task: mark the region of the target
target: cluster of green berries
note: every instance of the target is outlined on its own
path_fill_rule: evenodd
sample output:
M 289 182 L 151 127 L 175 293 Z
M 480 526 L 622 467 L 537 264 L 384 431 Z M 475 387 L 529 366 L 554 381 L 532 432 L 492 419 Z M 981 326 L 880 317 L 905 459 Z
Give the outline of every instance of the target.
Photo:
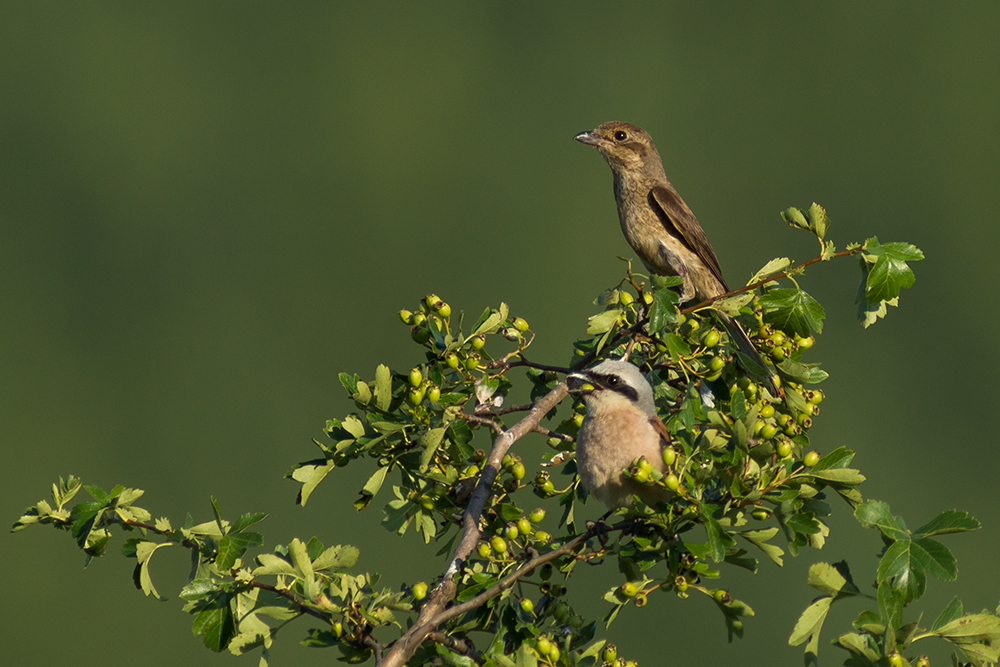
M 414 312 L 404 309 L 399 311 L 399 317 L 403 323 L 411 326 L 411 336 L 413 340 L 422 345 L 428 343 L 433 335 L 431 327 L 438 333 L 446 331 L 452 312 L 450 305 L 440 299 L 437 295 L 432 293 L 427 295 L 421 300 L 419 308 Z
M 666 467 L 665 474 L 654 468 L 650 462 L 644 457 L 637 458 L 625 472 L 626 476 L 638 483 L 662 486 L 675 493 L 680 487 L 680 479 L 677 474 L 676 465 L 678 459 L 676 450 L 669 445 L 661 450 L 662 460 Z
M 483 539 L 477 546 L 477 553 L 483 560 L 492 560 L 505 561 L 511 558 L 510 550 L 512 546 L 526 547 L 530 543 L 536 545 L 545 545 L 551 540 L 551 535 L 546 531 L 537 529 L 536 524 L 540 523 L 545 517 L 545 511 L 541 508 L 537 508 L 527 515 L 523 515 L 516 520 L 505 523 L 498 521 L 493 528 L 494 535 L 488 539 Z
M 602 667 L 637 667 L 637 662 L 630 660 L 626 661 L 625 658 L 618 656 L 616 645 L 608 643 L 604 647 L 601 653 Z
M 758 387 L 747 378 L 742 378 L 731 389 L 741 389 L 748 400 L 754 401 L 758 411 L 758 417 L 754 427 L 753 435 L 762 440 L 773 440 L 783 435 L 787 437 L 779 440 L 775 446 L 780 458 L 787 458 L 791 453 L 791 443 L 786 440 L 807 431 L 812 425 L 812 418 L 820 413 L 819 403 L 824 399 L 824 393 L 820 390 L 807 390 L 802 392 L 806 402 L 804 409 L 793 412 L 782 403 L 772 403 L 760 397 Z

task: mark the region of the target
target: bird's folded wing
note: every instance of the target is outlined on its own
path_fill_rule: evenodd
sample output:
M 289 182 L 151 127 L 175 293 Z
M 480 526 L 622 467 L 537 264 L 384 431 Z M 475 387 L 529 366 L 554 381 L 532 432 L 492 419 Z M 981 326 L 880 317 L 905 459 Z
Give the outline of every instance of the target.
M 693 213 L 680 196 L 672 189 L 659 185 L 653 187 L 650 193 L 650 204 L 656 208 L 661 220 L 668 232 L 679 239 L 687 247 L 699 257 L 728 292 L 729 288 L 723 276 L 722 271 L 713 249 L 705 233 Z

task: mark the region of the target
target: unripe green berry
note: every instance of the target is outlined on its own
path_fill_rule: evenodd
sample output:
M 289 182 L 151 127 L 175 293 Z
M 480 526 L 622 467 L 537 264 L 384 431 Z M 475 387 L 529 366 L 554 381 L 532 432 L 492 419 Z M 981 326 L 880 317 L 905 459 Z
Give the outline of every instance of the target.
M 541 522 L 544 518 L 546 514 L 545 510 L 542 508 L 537 508 L 531 512 L 529 516 L 529 521 L 533 523 L 537 523 Z
M 680 483 L 679 479 L 674 473 L 670 473 L 664 477 L 663 481 L 667 489 L 674 492 L 678 490 Z
M 448 366 L 453 369 L 458 369 L 461 365 L 461 361 L 456 353 L 450 352 L 445 356 L 445 361 Z
M 475 370 L 478 366 L 480 361 L 480 357 L 477 353 L 473 353 L 468 356 L 465 361 L 464 365 L 467 370 Z
M 806 454 L 803 460 L 804 465 L 807 467 L 813 467 L 820 461 L 821 457 L 818 451 L 813 450 Z
M 894 650 L 888 654 L 887 658 L 887 662 L 890 667 L 901 667 L 905 664 L 905 660 L 903 656 L 899 653 Z
M 704 333 L 701 338 L 701 344 L 707 348 L 715 347 L 720 342 L 720 335 L 718 331 L 713 328 Z
M 584 415 L 579 413 L 575 413 L 573 417 L 573 421 L 574 425 L 578 428 L 582 425 L 584 419 Z
M 503 535 L 509 540 L 516 540 L 520 535 L 517 524 L 512 522 L 507 525 Z
M 815 343 L 815 338 L 812 336 L 808 336 L 808 337 L 797 340 L 797 343 L 800 348 L 806 350 L 810 349 Z
M 419 344 L 426 344 L 430 340 L 431 334 L 429 330 L 425 328 L 417 326 L 414 326 L 411 330 L 411 338 Z
M 634 604 L 638 607 L 644 607 L 647 603 L 647 596 L 643 593 L 638 593 L 634 599 Z
M 484 559 L 488 559 L 492 553 L 492 549 L 489 543 L 482 542 L 477 545 L 477 551 L 479 556 Z
M 411 325 L 413 322 L 413 314 L 410 310 L 403 309 L 399 311 L 398 315 L 400 319 L 404 324 Z
M 712 593 L 713 598 L 717 603 L 722 604 L 730 602 L 731 598 L 727 591 L 723 589 L 717 589 Z
M 636 467 L 647 472 L 647 473 L 652 470 L 652 466 L 650 462 L 645 459 L 645 457 L 641 457 L 635 461 Z
M 776 446 L 776 452 L 779 457 L 783 459 L 791 455 L 792 449 L 792 443 L 787 440 L 783 440 Z
M 532 601 L 528 598 L 522 598 L 520 601 L 520 606 L 523 611 L 530 614 L 533 613 L 534 606 Z
M 419 326 L 425 323 L 427 319 L 425 314 L 419 311 L 414 313 L 411 321 L 414 326 Z
M 418 387 L 422 384 L 423 380 L 423 376 L 420 368 L 414 367 L 409 373 L 409 381 L 412 387 Z
M 770 404 L 766 404 L 758 411 L 758 416 L 762 418 L 767 419 L 773 416 L 775 412 L 774 406 Z
M 689 319 L 685 318 L 683 324 L 687 329 L 689 333 L 693 333 L 697 332 L 700 328 L 700 324 L 698 320 L 693 317 Z
M 340 621 L 336 621 L 331 624 L 331 630 L 333 635 L 338 639 L 342 638 L 343 632 L 343 626 Z
M 619 591 L 621 595 L 627 598 L 635 597 L 638 591 L 637 585 L 633 582 L 627 581 L 620 586 Z
M 643 300 L 647 305 L 651 304 L 653 301 L 653 297 L 651 293 L 649 292 L 643 292 L 642 294 Z
M 427 511 L 432 511 L 435 507 L 434 500 L 426 496 L 420 496 L 419 503 L 421 508 Z
M 785 359 L 787 355 L 787 350 L 783 347 L 776 347 L 771 350 L 770 356 L 773 360 L 777 361 L 781 361 Z
M 490 544 L 494 552 L 500 555 L 507 553 L 507 545 L 503 538 L 499 536 L 494 536 L 491 540 Z
M 525 332 L 529 329 L 529 325 L 525 319 L 519 317 L 514 319 L 512 323 L 515 329 L 521 332 Z
M 715 356 L 710 359 L 708 363 L 708 367 L 711 372 L 720 372 L 725 366 L 725 359 L 720 356 Z
M 667 466 L 673 466 L 675 462 L 677 457 L 677 452 L 671 447 L 669 446 L 664 448 L 661 453 L 663 463 Z
M 432 385 L 428 387 L 426 394 L 429 401 L 437 403 L 439 401 L 441 396 L 441 391 L 439 386 Z
M 426 597 L 428 586 L 424 581 L 420 581 L 412 585 L 413 598 L 418 601 L 422 600 Z
M 674 581 L 675 588 L 678 593 L 683 593 L 688 589 L 689 584 L 687 580 L 684 576 L 677 576 Z
M 605 645 L 601 655 L 602 660 L 607 663 L 614 663 L 617 658 L 617 650 L 616 645 L 610 643 Z
M 441 299 L 434 293 L 431 293 L 426 295 L 422 301 L 422 306 L 426 309 L 433 309 L 434 305 L 438 303 Z
M 622 290 L 619 296 L 619 301 L 622 305 L 626 306 L 630 305 L 634 302 L 634 298 L 632 294 L 628 291 Z
M 539 530 L 534 533 L 532 539 L 539 544 L 547 544 L 551 539 L 551 535 L 545 531 Z
M 549 655 L 549 653 L 553 645 L 549 639 L 545 635 L 541 635 L 537 641 L 536 648 L 540 655 L 544 657 Z
M 412 387 L 409 392 L 408 397 L 409 402 L 414 406 L 418 406 L 423 400 L 425 396 L 425 392 L 423 388 L 419 387 Z
M 435 310 L 441 317 L 445 318 L 449 318 L 451 314 L 451 309 L 450 305 L 440 300 L 435 306 Z
M 763 508 L 756 508 L 752 511 L 751 516 L 755 519 L 761 521 L 765 520 L 770 517 L 770 513 L 767 509 Z
M 514 479 L 519 480 L 523 479 L 526 473 L 525 467 L 522 462 L 518 461 L 511 467 L 511 474 Z
M 486 340 L 484 334 L 479 334 L 472 338 L 470 342 L 473 349 L 477 350 L 482 349 L 485 345 Z
M 521 336 L 521 332 L 513 328 L 513 327 L 502 329 L 502 334 L 505 339 L 512 342 L 517 341 Z
M 636 467 L 631 469 L 631 475 L 634 480 L 639 483 L 643 484 L 647 482 L 649 478 L 649 471 L 641 468 Z
M 764 439 L 771 439 L 777 434 L 778 430 L 777 426 L 769 423 L 765 423 L 760 432 L 759 436 Z
M 532 533 L 533 527 L 530 521 L 525 517 L 521 517 L 517 522 L 517 529 L 520 535 L 524 536 L 528 536 Z
M 557 644 L 553 643 L 550 648 L 548 655 L 549 660 L 554 664 L 558 661 L 561 653 L 559 648 Z

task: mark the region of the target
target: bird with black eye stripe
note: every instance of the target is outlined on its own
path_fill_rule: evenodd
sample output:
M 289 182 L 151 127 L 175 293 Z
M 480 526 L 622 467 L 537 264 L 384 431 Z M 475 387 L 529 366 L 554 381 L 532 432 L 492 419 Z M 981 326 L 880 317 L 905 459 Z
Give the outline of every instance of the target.
M 710 242 L 694 214 L 671 184 L 665 173 L 660 156 L 649 134 L 638 126 L 618 121 L 603 123 L 593 130 L 577 134 L 574 139 L 582 143 L 596 147 L 612 170 L 614 191 L 621 228 L 627 241 L 647 269 L 654 274 L 681 277 L 683 281 L 680 298 L 682 304 L 692 300 L 702 302 L 730 291 Z M 726 314 L 713 311 L 739 350 L 757 369 L 745 369 L 760 378 L 773 396 L 778 397 L 778 392 L 771 370 L 755 348 L 738 322 Z
M 570 374 L 566 379 L 570 392 L 583 398 L 587 411 L 577 437 L 576 453 L 578 472 L 584 488 L 612 510 L 631 505 L 633 495 L 638 495 L 648 506 L 667 499 L 670 494 L 663 487 L 641 484 L 624 476 L 623 471 L 631 466 L 634 460 L 642 456 L 661 473 L 665 470 L 661 449 L 671 443 L 669 434 L 656 412 L 652 387 L 637 367 L 628 361 L 607 360 L 590 369 Z

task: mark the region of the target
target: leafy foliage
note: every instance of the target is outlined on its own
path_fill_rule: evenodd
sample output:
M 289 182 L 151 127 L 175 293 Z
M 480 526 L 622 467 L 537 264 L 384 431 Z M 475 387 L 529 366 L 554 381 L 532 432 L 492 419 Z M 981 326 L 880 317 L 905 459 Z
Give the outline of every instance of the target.
M 70 531 L 89 559 L 104 554 L 114 529 L 141 533 L 125 542 L 123 554 L 136 559 L 135 586 L 160 599 L 149 564 L 159 549 L 178 545 L 192 552 L 193 572 L 181 595 L 207 648 L 240 654 L 261 646 L 265 657 L 278 629 L 304 615 L 316 622 L 302 643 L 312 647 L 337 647 L 347 663 L 374 659 L 382 665 L 594 665 L 627 661 L 599 637 L 599 622 L 585 619 L 568 604 L 565 594 L 579 563 L 615 562 L 622 579 L 606 592 L 605 628 L 632 606 L 640 608 L 699 593 L 720 611 L 728 638 L 741 637 L 753 610 L 718 584 L 729 567 L 757 571 L 760 556 L 779 566 L 806 547 L 822 548 L 829 535 L 830 500 L 838 496 L 891 542 L 879 571 L 879 619 L 903 636 L 898 612 L 923 592 L 927 573 L 946 579 L 954 576 L 954 560 L 934 536 L 970 529 L 970 518 L 946 513 L 913 534 L 878 504 L 864 503 L 857 487 L 866 478 L 851 466 L 854 453 L 842 446 L 822 456 L 811 449 L 809 431 L 825 396 L 816 386 L 828 375 L 807 358 L 823 328 L 824 309 L 795 282 L 809 265 L 849 254 L 861 257 L 863 273 L 859 295 L 866 313 L 876 313 L 914 281 L 907 263 L 923 256 L 909 244 L 881 244 L 874 238 L 839 252 L 825 238 L 831 220 L 816 203 L 807 210 L 787 209 L 783 219 L 818 237 L 821 255 L 797 266 L 785 257 L 769 262 L 746 287 L 709 302 L 678 309 L 678 279 L 632 273 L 601 294 L 566 367 L 536 363 L 526 357 L 534 335 L 525 319 L 513 316 L 506 304 L 486 309 L 471 323 L 434 293 L 400 315 L 422 353 L 412 368 L 400 372 L 380 364 L 369 377 L 344 372 L 338 377 L 355 411 L 327 422 L 317 457 L 297 464 L 285 475 L 299 484 L 297 501 L 304 505 L 323 481 L 358 461 L 373 461 L 377 469 L 359 484 L 355 508 L 368 511 L 380 495 L 381 525 L 406 540 L 408 532 L 450 554 L 448 565 L 432 587 L 423 581 L 385 590 L 374 573 L 350 574 L 360 558 L 357 548 L 296 540 L 250 556 L 265 540 L 254 528 L 266 515 L 250 512 L 229 523 L 212 500 L 212 520 L 179 528 L 135 505 L 142 491 L 85 487 L 93 500 L 65 508 L 82 486 L 73 476 L 53 487 L 53 501 L 29 507 L 13 529 L 40 522 Z M 646 507 L 639 498 L 606 522 L 580 524 L 576 509 L 588 500 L 577 475 L 573 444 L 585 412 L 580 400 L 563 401 L 567 388 L 559 376 L 602 359 L 626 355 L 647 373 L 673 445 L 663 451 L 664 473 L 640 458 L 623 474 L 667 491 L 669 501 Z M 831 602 L 861 595 L 845 568 L 824 566 L 809 581 L 826 595 L 805 613 L 793 636 L 814 645 Z M 774 396 L 750 375 L 713 311 L 738 319 L 773 366 L 781 390 Z M 972 651 L 983 651 L 953 608 L 933 630 Z M 525 461 L 509 447 L 531 431 L 542 434 L 551 450 L 539 461 Z M 523 371 L 532 402 L 511 406 L 508 397 Z M 492 446 L 478 446 L 480 432 L 494 438 Z

